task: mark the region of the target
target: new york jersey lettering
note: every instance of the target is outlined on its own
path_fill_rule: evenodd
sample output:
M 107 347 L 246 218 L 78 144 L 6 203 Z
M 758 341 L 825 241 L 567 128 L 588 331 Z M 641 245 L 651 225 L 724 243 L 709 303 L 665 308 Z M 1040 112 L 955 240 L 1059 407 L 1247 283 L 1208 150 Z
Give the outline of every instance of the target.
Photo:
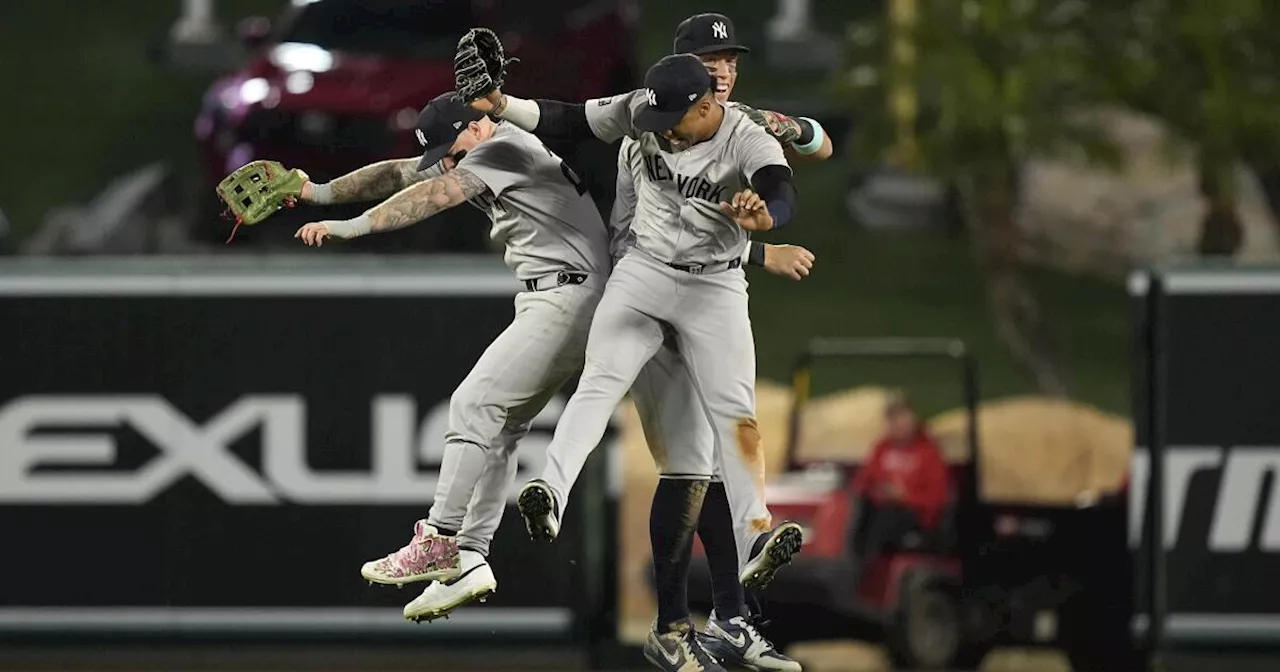
M 609 143 L 623 137 L 625 150 L 637 155 L 634 174 L 634 208 L 625 208 L 632 216 L 631 232 L 636 248 L 667 263 L 710 264 L 739 258 L 747 244 L 748 234 L 720 210 L 719 203 L 731 200 L 734 193 L 751 187 L 750 177 L 766 165 L 788 166 L 781 144 L 736 108 L 725 108 L 723 122 L 713 136 L 688 148 L 675 150 L 658 135 L 637 130 L 631 121 L 645 100 L 644 89 L 586 106 L 587 121 L 596 137 Z

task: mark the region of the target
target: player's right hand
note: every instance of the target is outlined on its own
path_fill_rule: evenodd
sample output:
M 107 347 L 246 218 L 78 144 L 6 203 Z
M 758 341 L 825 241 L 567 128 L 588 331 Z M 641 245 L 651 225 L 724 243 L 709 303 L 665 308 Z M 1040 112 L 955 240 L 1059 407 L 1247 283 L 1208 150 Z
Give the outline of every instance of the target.
M 774 220 L 769 212 L 763 199 L 756 193 L 749 188 L 734 194 L 731 202 L 722 202 L 720 206 L 722 211 L 731 218 L 743 229 L 749 231 L 768 231 L 774 227 Z
M 299 238 L 305 245 L 318 247 L 322 245 L 324 240 L 332 235 L 334 235 L 328 222 L 311 222 L 299 228 L 295 234 L 295 238 Z
M 801 246 L 789 245 L 777 245 L 765 244 L 765 250 L 764 267 L 769 273 L 798 281 L 808 276 L 815 261 L 815 257 L 812 252 Z

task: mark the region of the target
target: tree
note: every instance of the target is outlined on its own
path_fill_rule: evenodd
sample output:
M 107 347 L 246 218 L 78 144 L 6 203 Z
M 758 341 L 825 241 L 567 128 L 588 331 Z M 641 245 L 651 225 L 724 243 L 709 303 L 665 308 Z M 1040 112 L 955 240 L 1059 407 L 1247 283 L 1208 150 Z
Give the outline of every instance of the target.
M 1068 0 L 892 0 L 888 16 L 881 22 L 854 25 L 850 31 L 852 63 L 843 87 L 862 113 L 855 141 L 859 151 L 888 154 L 903 168 L 929 173 L 958 186 L 978 266 L 985 282 L 988 304 L 998 337 L 1044 393 L 1066 394 L 1068 385 L 1037 297 L 1025 278 L 1016 213 L 1020 195 L 1019 172 L 1026 159 L 1039 156 L 1072 157 L 1115 164 L 1119 154 L 1092 113 L 1109 92 L 1090 67 L 1087 4 Z M 920 102 L 904 95 L 904 82 L 911 82 Z M 878 109 L 884 113 L 866 116 L 865 111 Z M 903 47 L 903 35 L 909 37 L 910 47 Z M 914 134 L 903 131 L 904 125 L 914 127 Z
M 1095 53 L 1098 70 L 1110 77 L 1120 98 L 1133 108 L 1163 120 L 1175 134 L 1175 148 L 1191 152 L 1199 177 L 1199 187 L 1206 206 L 1197 247 L 1203 255 L 1234 255 L 1242 246 L 1244 233 L 1237 206 L 1240 168 L 1245 161 L 1260 167 L 1265 188 L 1271 170 L 1280 165 L 1273 157 L 1280 146 L 1276 115 L 1280 113 L 1280 88 L 1277 81 L 1279 56 L 1270 27 L 1280 12 L 1271 0 L 1136 0 L 1123 6 L 1102 8 L 1093 26 L 1101 48 Z M 1266 190 L 1274 214 L 1279 194 Z

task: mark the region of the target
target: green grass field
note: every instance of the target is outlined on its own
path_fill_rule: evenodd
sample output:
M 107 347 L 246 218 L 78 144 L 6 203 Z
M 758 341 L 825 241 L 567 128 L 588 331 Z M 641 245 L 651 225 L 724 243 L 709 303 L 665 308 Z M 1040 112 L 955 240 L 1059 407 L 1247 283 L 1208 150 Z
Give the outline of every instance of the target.
M 0 64 L 26 91 L 4 103 L 0 137 L 9 159 L 0 164 L 0 204 L 20 235 L 30 233 L 53 205 L 87 200 L 113 176 L 157 159 L 179 166 L 189 165 L 194 156 L 191 125 L 208 76 L 166 70 L 147 59 L 147 46 L 161 40 L 178 14 L 179 2 L 141 4 L 124 13 L 112 3 L 84 3 L 76 0 L 5 4 Z M 1031 386 L 997 344 L 988 323 L 979 282 L 965 241 L 926 235 L 859 235 L 847 220 L 841 200 L 850 167 L 834 160 L 799 170 L 803 213 L 793 225 L 766 240 L 804 244 L 819 256 L 814 275 L 799 285 L 757 273 L 752 276 L 752 311 L 762 376 L 785 382 L 792 358 L 812 336 L 958 336 L 968 341 L 981 360 L 984 396 L 999 396 L 1030 391 Z M 1119 412 L 1127 411 L 1129 331 L 1123 287 L 1045 272 L 1033 274 L 1048 316 L 1068 358 L 1079 399 Z M 846 362 L 824 367 L 814 376 L 817 392 L 860 383 L 906 385 L 916 392 L 927 411 L 954 406 L 959 396 L 951 370 L 940 365 Z M 770 73 L 758 56 L 744 61 L 737 99 L 788 98 L 820 90 L 820 73 Z M 708 10 L 702 3 L 648 3 L 643 10 L 644 33 L 638 48 L 645 64 L 667 52 L 676 22 L 688 14 Z M 774 0 L 739 0 L 732 9 L 741 37 L 757 44 Z M 253 14 L 275 15 L 283 0 L 217 0 L 217 14 L 229 28 L 239 18 Z M 867 11 L 868 3 L 815 2 L 818 24 L 834 34 L 852 14 Z

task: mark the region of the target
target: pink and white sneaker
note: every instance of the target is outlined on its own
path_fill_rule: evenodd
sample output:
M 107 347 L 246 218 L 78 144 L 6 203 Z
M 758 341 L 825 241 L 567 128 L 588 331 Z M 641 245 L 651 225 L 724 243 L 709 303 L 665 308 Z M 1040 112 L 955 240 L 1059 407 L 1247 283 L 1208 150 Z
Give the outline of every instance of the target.
M 414 524 L 414 538 L 401 549 L 378 560 L 368 562 L 363 565 L 361 571 L 362 576 L 371 583 L 402 586 L 408 583 L 424 581 L 446 581 L 457 577 L 461 571 L 457 543 L 453 538 L 439 535 L 437 529 L 428 524 L 426 520 L 419 520 Z

